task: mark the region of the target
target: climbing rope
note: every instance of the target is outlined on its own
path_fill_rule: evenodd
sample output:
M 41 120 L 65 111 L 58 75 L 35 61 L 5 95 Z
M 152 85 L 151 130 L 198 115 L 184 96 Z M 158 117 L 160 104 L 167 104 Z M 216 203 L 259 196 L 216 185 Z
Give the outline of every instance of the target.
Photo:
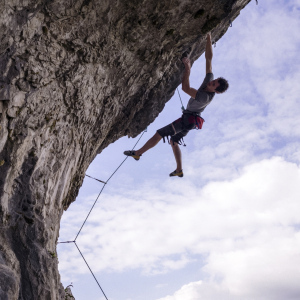
M 97 202 L 99 198 L 105 187 L 109 181 L 115 174 L 120 168 L 124 163 L 127 159 L 128 155 L 120 164 L 106 181 L 106 182 L 90 176 L 86 174 L 85 176 L 86 176 L 93 179 L 98 181 L 99 182 L 103 183 L 103 185 L 93 205 L 78 232 L 74 240 L 70 241 L 58 242 L 58 244 L 74 243 L 78 250 L 84 261 L 91 273 L 100 289 L 106 299 L 107 300 L 109 300 L 108 299 L 104 292 L 102 288 L 91 269 L 84 256 L 76 243 L 76 240 L 81 232 L 85 224 Z M 141 135 L 138 140 L 135 144 L 132 149 L 133 150 L 139 142 L 146 131 L 147 129 L 141 134 Z
M 85 258 L 79 248 L 75 241 L 74 242 L 74 243 L 82 257 L 89 269 L 94 278 L 103 294 L 106 299 L 107 300 L 109 299 L 107 297 L 100 285 L 94 274 L 88 264 Z
M 185 109 L 183 105 L 183 104 L 179 91 L 177 86 L 177 91 L 180 99 L 181 105 L 181 110 L 184 111 Z

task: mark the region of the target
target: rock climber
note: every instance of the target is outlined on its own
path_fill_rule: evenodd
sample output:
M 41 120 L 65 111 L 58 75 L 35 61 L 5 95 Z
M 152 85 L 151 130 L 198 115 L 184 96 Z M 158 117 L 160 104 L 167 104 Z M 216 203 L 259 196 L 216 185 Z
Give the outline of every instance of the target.
M 206 41 L 205 57 L 206 61 L 206 75 L 203 82 L 198 90 L 190 87 L 189 79 L 191 67 L 190 59 L 186 57 L 182 58 L 182 61 L 185 67 L 182 82 L 182 90 L 191 97 L 188 102 L 186 110 L 184 110 L 181 117 L 170 124 L 158 130 L 153 137 L 148 140 L 143 147 L 137 150 L 127 151 L 124 152 L 125 155 L 133 157 L 135 160 L 139 160 L 143 153 L 144 153 L 156 145 L 163 138 L 171 136 L 170 140 L 171 140 L 170 144 L 172 147 L 176 162 L 176 169 L 168 176 L 174 176 L 183 177 L 181 151 L 179 145 L 181 142 L 183 137 L 186 136 L 189 130 L 197 128 L 201 130 L 204 120 L 201 116 L 201 114 L 208 104 L 213 100 L 215 93 L 220 94 L 226 91 L 229 87 L 227 80 L 221 77 L 214 80 L 214 76 L 212 72 L 212 61 L 213 53 L 212 48 L 211 35 L 208 33 Z

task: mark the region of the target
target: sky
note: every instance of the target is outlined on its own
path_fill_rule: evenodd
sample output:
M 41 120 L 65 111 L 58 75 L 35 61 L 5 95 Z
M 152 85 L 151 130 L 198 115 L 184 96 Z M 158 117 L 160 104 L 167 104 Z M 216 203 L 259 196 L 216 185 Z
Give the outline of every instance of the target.
M 222 76 L 229 81 L 230 87 L 226 93 L 216 96 L 202 114 L 205 121 L 202 130 L 192 130 L 185 139 L 186 147 L 182 147 L 184 178 L 170 178 L 168 174 L 176 168 L 171 146 L 162 142 L 141 157 L 138 162 L 129 157 L 106 186 L 76 241 L 109 300 L 251 300 L 300 300 L 300 153 L 300 55 L 300 0 L 271 0 L 266 1 L 251 1 L 213 49 L 214 53 L 212 64 L 215 77 Z M 72 290 L 76 300 L 101 300 L 105 299 L 98 286 L 74 244 L 58 244 L 57 249 L 61 279 L 64 286 L 73 285 Z M 60 232 L 59 242 L 73 240 L 104 184 L 86 177 L 77 199 L 63 215 Z M 124 159 L 123 151 L 131 149 L 138 139 L 123 137 L 104 150 L 92 163 L 86 173 L 105 182 Z M 155 121 L 147 128 L 138 145 L 142 146 L 157 130 L 178 118 L 182 111 L 177 91 Z M 205 75 L 205 60 L 203 56 L 192 65 L 190 84 L 198 89 Z M 190 97 L 179 90 L 185 106 Z

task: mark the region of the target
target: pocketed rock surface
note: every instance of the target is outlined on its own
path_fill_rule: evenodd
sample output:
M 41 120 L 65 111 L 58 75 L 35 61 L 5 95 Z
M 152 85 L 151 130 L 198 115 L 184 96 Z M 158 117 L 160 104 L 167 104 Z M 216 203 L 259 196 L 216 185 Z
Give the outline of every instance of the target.
M 249 0 L 101 0 L 1 0 L 0 11 L 0 195 L 0 300 L 40 300 L 65 299 L 66 295 L 60 279 L 56 249 L 61 217 L 63 213 L 75 199 L 82 184 L 85 172 L 92 160 L 107 146 L 123 136 L 135 137 L 155 119 L 180 83 L 184 67 L 180 60 L 183 53 L 187 52 L 192 62 L 204 53 L 207 32 L 211 31 L 213 41 L 218 41 L 225 33 L 229 26 Z

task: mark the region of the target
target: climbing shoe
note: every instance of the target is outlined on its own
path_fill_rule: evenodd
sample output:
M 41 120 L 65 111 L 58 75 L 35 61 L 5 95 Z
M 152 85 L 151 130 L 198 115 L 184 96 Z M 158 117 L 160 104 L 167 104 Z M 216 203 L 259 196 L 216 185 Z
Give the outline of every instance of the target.
M 183 171 L 182 170 L 178 172 L 175 171 L 177 170 L 174 171 L 168 175 L 171 177 L 175 176 L 182 177 L 183 177 Z
M 139 160 L 141 155 L 137 155 L 136 156 L 135 151 L 127 150 L 129 151 L 124 151 L 124 155 L 133 157 L 134 159 L 138 161 Z

